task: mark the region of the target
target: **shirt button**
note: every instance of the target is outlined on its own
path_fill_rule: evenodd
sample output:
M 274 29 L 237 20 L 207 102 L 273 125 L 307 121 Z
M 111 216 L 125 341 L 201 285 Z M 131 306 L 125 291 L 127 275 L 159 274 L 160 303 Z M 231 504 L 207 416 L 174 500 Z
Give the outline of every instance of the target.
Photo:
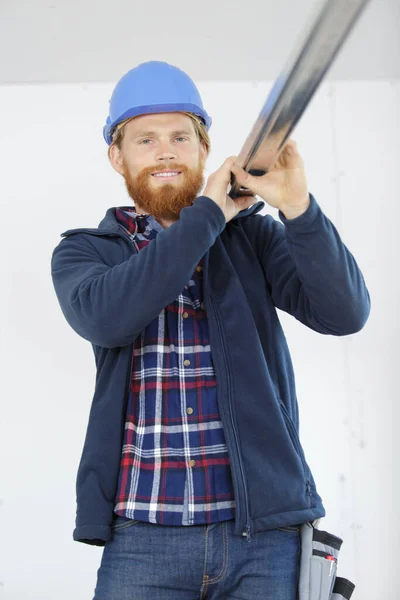
M 202 268 L 199 264 L 196 268 L 196 271 L 200 273 L 203 269 L 203 266 Z
M 193 413 L 193 409 L 192 407 L 188 407 L 187 410 L 187 414 L 189 414 L 189 415 Z
M 189 464 L 192 468 L 193 467 L 196 465 L 196 461 L 194 460 L 190 460 Z
M 184 312 L 182 316 L 183 316 L 184 319 L 187 319 L 189 315 L 188 314 L 187 312 Z
M 201 308 L 204 312 L 205 308 L 205 304 L 203 301 L 201 304 Z
M 185 361 L 184 359 L 184 366 L 190 366 L 191 362 L 190 364 L 190 360 L 186 359 Z

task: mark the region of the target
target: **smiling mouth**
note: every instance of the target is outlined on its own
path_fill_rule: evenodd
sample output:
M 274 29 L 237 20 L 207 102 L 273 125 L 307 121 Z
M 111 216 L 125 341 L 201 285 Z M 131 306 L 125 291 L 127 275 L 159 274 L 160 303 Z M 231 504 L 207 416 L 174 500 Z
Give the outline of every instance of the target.
M 179 171 L 164 171 L 162 172 L 157 172 L 152 174 L 153 177 L 159 179 L 172 179 L 177 177 L 182 173 Z

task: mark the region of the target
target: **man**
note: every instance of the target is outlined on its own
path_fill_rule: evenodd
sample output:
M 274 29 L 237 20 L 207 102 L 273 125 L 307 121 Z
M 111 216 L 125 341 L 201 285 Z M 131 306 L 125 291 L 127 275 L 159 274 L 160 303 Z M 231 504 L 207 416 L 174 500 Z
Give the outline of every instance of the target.
M 132 69 L 118 82 L 110 102 L 110 112 L 104 131 L 112 166 L 124 179 L 134 206 L 109 208 L 98 228 L 69 230 L 52 255 L 52 278 L 64 316 L 77 333 L 92 343 L 97 365 L 96 384 L 77 481 L 77 516 L 73 539 L 104 547 L 95 594 L 95 600 L 227 598 L 285 600 L 296 599 L 299 563 L 299 525 L 326 515 L 298 437 L 298 411 L 292 363 L 275 307 L 284 310 L 315 331 L 335 336 L 359 332 L 369 316 L 369 295 L 356 262 L 308 190 L 303 162 L 294 142 L 289 140 L 273 170 L 261 178 L 247 175 L 230 156 L 208 179 L 202 196 L 203 172 L 210 145 L 207 131 L 212 124 L 193 81 L 179 69 L 163 62 L 149 62 Z M 263 205 L 250 194 L 256 194 L 279 211 L 281 222 L 256 214 Z M 232 172 L 248 193 L 234 201 L 227 194 Z

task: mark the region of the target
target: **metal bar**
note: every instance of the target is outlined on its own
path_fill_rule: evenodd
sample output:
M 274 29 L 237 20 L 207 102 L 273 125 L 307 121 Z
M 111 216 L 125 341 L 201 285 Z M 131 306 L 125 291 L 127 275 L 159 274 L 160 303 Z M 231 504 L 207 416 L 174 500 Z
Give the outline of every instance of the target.
M 318 11 L 310 26 L 300 39 L 290 59 L 275 83 L 254 125 L 239 154 L 237 163 L 245 170 L 254 175 L 264 175 L 275 164 L 284 145 L 339 51 L 369 0 L 325 0 L 322 5 L 318 5 Z M 245 193 L 232 175 L 230 195 L 233 199 Z

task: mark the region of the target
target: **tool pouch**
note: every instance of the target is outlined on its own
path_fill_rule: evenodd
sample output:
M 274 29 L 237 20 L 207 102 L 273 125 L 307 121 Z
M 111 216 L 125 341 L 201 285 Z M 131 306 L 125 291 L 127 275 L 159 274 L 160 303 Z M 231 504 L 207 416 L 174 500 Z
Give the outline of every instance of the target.
M 343 540 L 325 531 L 319 530 L 311 523 L 307 522 L 301 525 L 301 551 L 299 585 L 299 600 L 348 600 L 351 596 L 355 586 L 350 581 L 336 577 L 338 556 Z
M 344 599 L 349 600 L 355 588 L 355 585 L 347 579 L 336 577 L 332 597 L 331 595 L 331 600 L 342 600 Z

